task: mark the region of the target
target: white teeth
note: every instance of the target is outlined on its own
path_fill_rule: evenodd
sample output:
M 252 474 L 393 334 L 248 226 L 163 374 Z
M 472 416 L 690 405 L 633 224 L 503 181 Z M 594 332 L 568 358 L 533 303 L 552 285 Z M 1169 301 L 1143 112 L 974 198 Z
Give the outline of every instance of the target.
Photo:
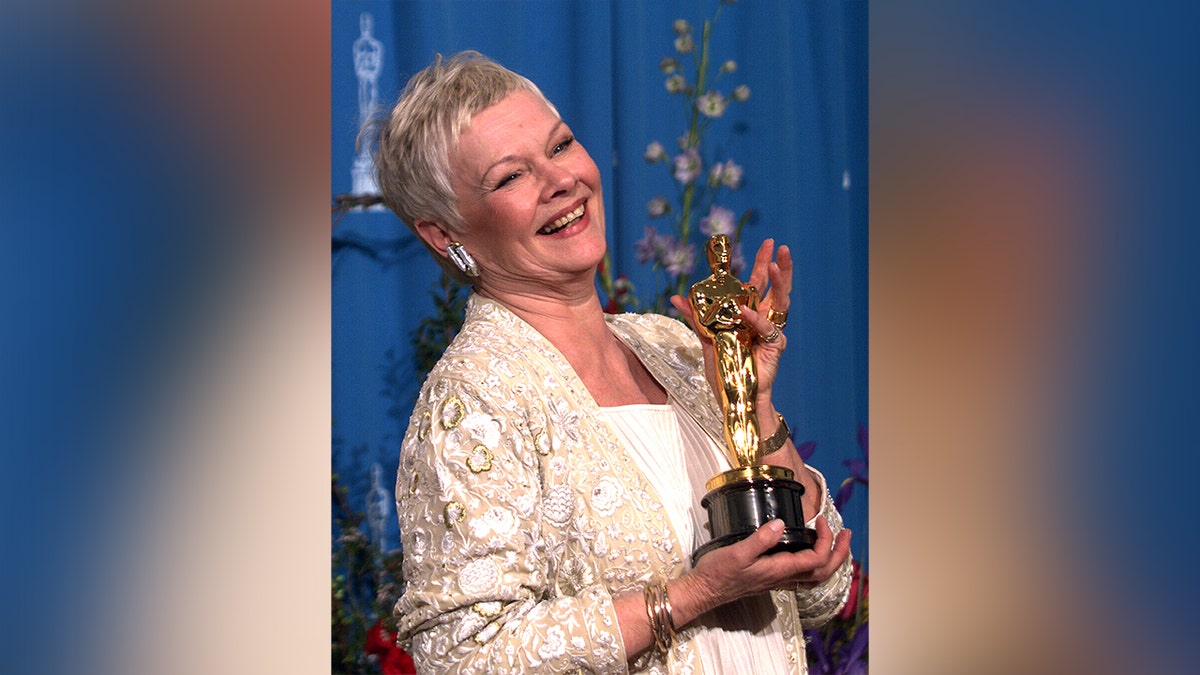
M 585 205 L 581 204 L 578 208 L 555 221 L 549 226 L 539 231 L 542 233 L 549 234 L 557 231 L 583 216 L 585 209 Z

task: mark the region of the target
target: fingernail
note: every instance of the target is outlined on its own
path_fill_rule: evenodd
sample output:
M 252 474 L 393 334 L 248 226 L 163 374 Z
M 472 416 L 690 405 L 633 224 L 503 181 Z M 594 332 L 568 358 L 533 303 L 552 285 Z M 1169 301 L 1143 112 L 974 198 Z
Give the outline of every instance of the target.
M 766 524 L 766 527 L 770 529 L 774 533 L 780 533 L 785 529 L 785 525 L 781 519 L 773 519 Z

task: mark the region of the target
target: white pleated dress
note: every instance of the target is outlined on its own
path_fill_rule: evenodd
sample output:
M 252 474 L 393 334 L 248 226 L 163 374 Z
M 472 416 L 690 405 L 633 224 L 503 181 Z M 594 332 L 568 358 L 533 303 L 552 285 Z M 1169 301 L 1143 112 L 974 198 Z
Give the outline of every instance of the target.
M 693 550 L 711 539 L 707 526 L 707 513 L 700 504 L 705 492 L 705 481 L 731 467 L 721 448 L 672 399 L 662 405 L 645 404 L 602 408 L 605 419 L 623 441 L 663 500 L 665 509 L 680 541 Z M 781 673 L 789 671 L 780 624 L 775 618 L 775 608 L 769 595 L 765 593 L 727 604 L 701 616 L 696 622 L 700 629 L 695 639 L 705 674 Z

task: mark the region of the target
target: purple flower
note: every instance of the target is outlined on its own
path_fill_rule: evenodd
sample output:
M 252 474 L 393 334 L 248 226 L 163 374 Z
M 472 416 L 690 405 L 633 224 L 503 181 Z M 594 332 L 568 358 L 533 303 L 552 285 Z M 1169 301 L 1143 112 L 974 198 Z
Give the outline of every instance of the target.
M 869 622 L 865 622 L 854 630 L 853 635 L 849 640 L 845 640 L 845 631 L 839 627 L 834 629 L 826 636 L 822 629 L 810 629 L 803 631 L 808 641 L 809 667 L 809 675 L 867 675 L 868 669 L 863 657 L 866 653 L 869 639 Z
M 700 175 L 702 168 L 702 164 L 698 151 L 694 148 L 689 148 L 684 152 L 674 157 L 674 178 L 682 184 L 689 184 L 693 181 Z
M 694 269 L 697 253 L 695 244 L 683 245 L 675 240 L 668 238 L 666 247 L 662 255 L 662 262 L 667 272 L 672 275 L 683 275 L 690 274 Z
M 658 260 L 665 246 L 665 238 L 659 235 L 653 227 L 646 226 L 643 239 L 635 243 L 635 257 L 639 263 L 645 263 Z
M 721 165 L 722 169 L 717 179 L 718 182 L 727 188 L 735 190 L 740 188 L 744 171 L 742 167 L 736 164 L 731 160 L 728 160 Z
M 853 459 L 844 460 L 843 463 L 848 469 L 851 475 L 843 481 L 834 499 L 835 506 L 840 509 L 852 496 L 855 485 L 860 483 L 865 487 L 869 486 L 869 461 L 868 432 L 865 426 L 860 425 L 858 432 L 858 439 L 863 455 L 863 460 Z
M 647 203 L 647 209 L 649 216 L 655 218 L 660 217 L 670 211 L 670 205 L 666 198 L 659 196 L 655 196 Z
M 733 235 L 736 228 L 736 222 L 735 215 L 732 211 L 718 205 L 713 205 L 708 215 L 700 219 L 699 223 L 700 231 L 706 236 L 710 236 L 718 234 Z

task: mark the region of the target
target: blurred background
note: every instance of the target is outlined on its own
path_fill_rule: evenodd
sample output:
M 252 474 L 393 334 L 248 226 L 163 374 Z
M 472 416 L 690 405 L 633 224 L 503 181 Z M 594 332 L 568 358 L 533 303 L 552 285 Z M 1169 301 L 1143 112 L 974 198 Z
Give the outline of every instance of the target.
M 671 53 L 670 22 L 709 15 L 709 4 L 555 3 L 529 5 L 545 15 L 574 11 L 590 26 L 566 37 L 530 35 L 541 15 L 489 40 L 467 45 L 464 27 L 475 19 L 447 18 L 465 3 L 67 2 L 5 6 L 0 18 L 0 184 L 5 206 L 0 640 L 6 671 L 178 673 L 328 672 L 331 552 L 330 475 L 338 449 L 364 448 L 357 491 L 370 485 L 370 465 L 380 463 L 384 490 L 403 422 L 372 405 L 359 413 L 338 410 L 333 379 L 346 377 L 348 391 L 385 400 L 385 373 L 338 360 L 347 320 L 392 327 L 363 347 L 371 359 L 387 359 L 378 345 L 407 339 L 397 320 L 360 313 L 330 282 L 376 278 L 381 296 L 425 302 L 429 272 L 401 284 L 401 228 L 384 214 L 347 212 L 331 231 L 330 197 L 352 188 L 353 130 L 358 126 L 352 44 L 362 33 L 359 15 L 371 12 L 375 39 L 393 41 L 379 76 L 380 99 L 439 51 L 476 47 L 538 81 L 598 159 L 615 148 L 615 165 L 603 162 L 613 251 L 629 257 L 645 222 L 645 200 L 671 193 L 663 174 L 639 159 L 649 140 L 668 147 L 683 128 L 657 60 Z M 1195 5 L 1172 3 L 747 1 L 725 8 L 712 39 L 721 58 L 737 59 L 730 81 L 752 87 L 746 104 L 726 110 L 728 155 L 746 170 L 734 209 L 754 208 L 747 241 L 772 235 L 810 256 L 835 236 L 851 237 L 866 184 L 852 131 L 862 66 L 850 62 L 864 16 L 869 37 L 869 433 L 875 438 L 874 489 L 870 491 L 871 665 L 879 673 L 1031 672 L 1194 672 L 1197 50 Z M 868 406 L 857 390 L 825 398 L 814 373 L 828 372 L 825 387 L 859 386 L 857 336 L 822 352 L 809 332 L 844 312 L 857 332 L 853 265 L 847 250 L 798 267 L 802 345 L 790 376 L 801 393 L 784 408 L 800 439 L 816 441 L 813 464 L 838 471 L 841 456 L 858 457 L 856 432 Z M 641 77 L 606 100 L 593 98 L 591 83 Z M 780 168 L 770 150 L 785 144 L 797 151 L 794 168 Z M 642 290 L 637 261 L 614 261 Z M 753 33 L 741 23 L 766 15 L 773 20 Z M 578 54 L 607 54 L 595 69 Z

